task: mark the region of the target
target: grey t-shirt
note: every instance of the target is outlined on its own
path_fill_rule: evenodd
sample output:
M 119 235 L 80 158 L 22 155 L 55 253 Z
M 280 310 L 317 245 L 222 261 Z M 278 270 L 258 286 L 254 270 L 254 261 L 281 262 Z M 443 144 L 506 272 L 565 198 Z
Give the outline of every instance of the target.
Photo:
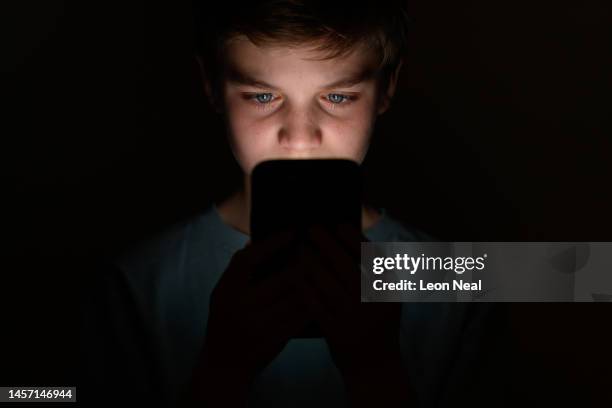
M 245 246 L 250 237 L 224 223 L 214 204 L 197 216 L 178 224 L 147 240 L 116 259 L 105 269 L 95 273 L 84 292 L 82 315 L 82 365 L 86 392 L 95 395 L 96 390 L 125 385 L 119 392 L 174 407 L 190 378 L 193 368 L 204 342 L 211 293 L 235 252 Z M 471 375 L 487 357 L 483 353 L 491 311 L 482 305 L 451 303 L 403 303 L 402 308 L 401 344 L 405 367 L 422 406 L 434 406 L 449 399 L 469 383 Z M 251 398 L 253 406 L 278 407 L 346 406 L 346 397 L 340 375 L 331 358 L 324 339 L 295 339 L 290 341 L 281 353 L 261 374 L 254 383 Z M 431 237 L 415 229 L 408 229 L 381 208 L 382 216 L 376 224 L 363 233 L 369 240 L 378 242 L 429 241 Z

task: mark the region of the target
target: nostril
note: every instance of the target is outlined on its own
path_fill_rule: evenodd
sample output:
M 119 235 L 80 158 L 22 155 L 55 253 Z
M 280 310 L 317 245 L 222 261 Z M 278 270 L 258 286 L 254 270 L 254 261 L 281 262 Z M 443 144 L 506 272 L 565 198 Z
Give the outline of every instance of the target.
M 284 147 L 291 150 L 311 150 L 319 147 L 322 143 L 322 138 L 319 132 L 311 132 L 307 133 L 303 132 L 297 133 L 284 132 L 284 133 L 279 134 L 279 144 Z

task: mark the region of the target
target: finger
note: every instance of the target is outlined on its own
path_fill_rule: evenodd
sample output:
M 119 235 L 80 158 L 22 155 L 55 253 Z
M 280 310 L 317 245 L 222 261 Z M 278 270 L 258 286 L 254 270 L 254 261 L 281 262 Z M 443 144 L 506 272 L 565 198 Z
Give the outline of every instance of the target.
M 337 239 L 324 228 L 319 225 L 315 225 L 308 229 L 308 241 L 314 245 L 315 251 L 321 254 L 329 268 L 340 281 L 345 285 L 350 286 L 354 286 L 356 280 L 359 280 L 360 274 L 358 265 L 359 261 L 350 256 L 344 248 L 338 243 Z
M 319 325 L 324 335 L 328 335 L 330 333 L 333 322 L 333 318 L 329 312 L 329 308 L 325 303 L 317 287 L 304 275 L 300 277 L 302 282 L 299 287 L 302 301 L 306 307 L 308 312 L 315 320 Z
M 351 300 L 348 292 L 339 278 L 331 272 L 331 268 L 326 265 L 324 260 L 315 251 L 308 243 L 303 243 L 303 251 L 307 264 L 308 270 L 304 272 L 304 277 L 309 288 L 311 288 L 316 292 L 312 295 L 316 297 L 326 310 L 328 314 L 334 314 L 345 307 Z M 318 258 L 319 262 L 315 262 Z
M 261 305 L 272 304 L 285 297 L 289 293 L 294 292 L 296 287 L 299 283 L 299 274 L 303 273 L 302 268 L 294 268 L 287 266 L 264 278 L 257 283 L 250 285 L 244 291 L 243 296 L 245 305 Z
M 284 252 L 293 245 L 297 234 L 292 230 L 283 230 L 261 241 L 253 242 L 234 253 L 226 270 L 220 278 L 219 285 L 238 288 L 240 286 L 245 287 L 254 270 L 261 266 L 275 255 Z
M 364 235 L 361 230 L 354 225 L 349 223 L 342 223 L 335 226 L 334 232 L 339 241 L 346 249 L 355 260 L 359 260 L 361 256 L 361 242 L 370 242 L 368 238 Z
M 296 336 L 306 325 L 310 316 L 307 305 L 303 302 L 297 290 L 292 292 L 280 301 L 272 305 L 265 306 L 249 312 L 250 318 L 256 322 L 257 329 L 264 330 L 266 335 L 270 335 L 275 338 L 286 339 Z
M 286 230 L 281 230 L 259 241 L 252 241 L 249 245 L 242 249 L 246 253 L 248 254 L 248 262 L 253 266 L 257 266 L 262 264 L 269 260 L 274 255 L 278 252 L 291 247 L 297 236 L 296 230 L 290 229 L 284 229 Z
M 349 252 L 359 266 L 360 271 L 359 276 L 360 281 L 363 281 L 364 273 L 362 259 L 362 243 L 371 242 L 363 233 L 361 230 L 351 223 L 341 223 L 336 226 L 335 230 L 336 236 L 343 245 Z M 357 282 L 351 277 L 349 277 L 351 284 L 357 285 Z M 356 288 L 352 289 L 356 291 Z

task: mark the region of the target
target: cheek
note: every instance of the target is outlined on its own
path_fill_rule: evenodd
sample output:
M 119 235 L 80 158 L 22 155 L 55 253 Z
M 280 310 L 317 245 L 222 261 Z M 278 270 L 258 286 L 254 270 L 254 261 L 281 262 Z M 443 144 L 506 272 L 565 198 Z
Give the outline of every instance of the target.
M 261 161 L 274 150 L 273 125 L 268 121 L 261 121 L 254 117 L 251 112 L 238 104 L 233 105 L 229 104 L 227 111 L 227 128 L 230 145 L 235 158 L 245 173 L 249 174 L 254 166 Z
M 362 162 L 368 149 L 372 133 L 375 117 L 367 105 L 351 111 L 351 115 L 341 120 L 337 120 L 329 124 L 328 131 L 328 139 L 327 141 L 329 148 L 341 156 L 350 158 L 360 163 Z

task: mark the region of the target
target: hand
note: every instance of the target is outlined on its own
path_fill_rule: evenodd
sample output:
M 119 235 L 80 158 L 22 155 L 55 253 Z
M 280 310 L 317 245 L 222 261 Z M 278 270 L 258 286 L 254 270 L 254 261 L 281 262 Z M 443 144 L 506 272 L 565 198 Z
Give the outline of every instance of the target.
M 353 395 L 353 403 L 361 403 L 365 405 L 387 398 L 389 404 L 405 402 L 405 397 L 410 394 L 408 382 L 401 364 L 401 354 L 399 344 L 399 333 L 401 309 L 401 303 L 361 303 L 360 297 L 361 291 L 360 244 L 369 241 L 358 229 L 350 225 L 341 225 L 333 232 L 316 225 L 309 229 L 307 245 L 302 248 L 304 273 L 300 274 L 302 293 L 305 302 L 321 327 L 334 361 L 345 380 L 349 393 Z
M 259 242 L 251 243 L 235 253 L 211 296 L 210 311 L 204 349 L 196 373 L 194 387 L 198 388 L 203 400 L 213 404 L 217 403 L 227 406 L 230 400 L 238 401 L 235 405 L 244 404 L 248 388 L 255 375 L 280 353 L 288 341 L 306 326 L 306 308 L 299 300 L 297 288 L 298 275 L 292 271 L 282 270 L 257 282 L 253 281 L 253 274 L 271 265 L 271 261 L 283 255 L 290 256 L 296 233 L 284 231 Z

